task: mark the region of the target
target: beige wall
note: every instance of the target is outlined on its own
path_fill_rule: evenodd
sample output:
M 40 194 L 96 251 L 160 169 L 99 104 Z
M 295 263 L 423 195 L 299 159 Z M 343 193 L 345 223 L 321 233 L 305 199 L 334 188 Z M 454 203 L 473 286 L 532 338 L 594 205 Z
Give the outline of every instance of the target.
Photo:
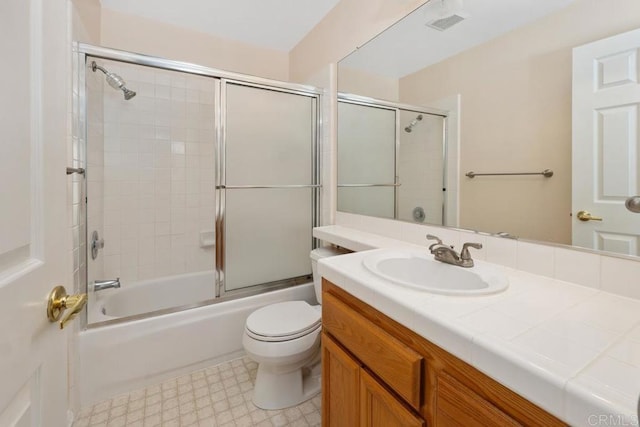
M 289 58 L 286 52 L 252 46 L 244 43 L 233 41 L 159 22 L 121 13 L 105 8 L 102 13 L 101 45 L 108 47 L 172 59 L 190 62 L 219 69 L 279 80 L 287 81 L 289 77 Z
M 292 49 L 289 55 L 290 63 L 289 73 L 291 81 L 298 82 L 305 82 L 308 77 L 327 65 L 338 61 L 388 27 L 425 2 L 425 0 L 341 0 L 311 32 Z
M 573 47 L 635 28 L 640 27 L 640 3 L 636 0 L 617 0 L 613 2 L 579 0 L 565 10 L 402 79 L 399 85 L 402 103 L 427 104 L 459 92 L 462 98 L 461 129 L 461 193 L 460 218 L 462 227 L 494 232 L 503 231 L 538 240 L 569 243 L 571 239 L 571 74 Z M 555 175 L 549 179 L 538 177 L 487 177 L 471 179 L 464 177 L 465 172 L 536 171 L 551 168 Z
M 368 73 L 361 70 L 340 66 L 338 72 L 338 90 L 341 92 L 354 94 L 392 101 L 399 101 L 399 80 L 396 78 L 391 78 Z
M 71 0 L 72 14 L 72 36 L 73 40 L 92 44 L 100 44 L 101 24 L 101 5 L 99 0 Z

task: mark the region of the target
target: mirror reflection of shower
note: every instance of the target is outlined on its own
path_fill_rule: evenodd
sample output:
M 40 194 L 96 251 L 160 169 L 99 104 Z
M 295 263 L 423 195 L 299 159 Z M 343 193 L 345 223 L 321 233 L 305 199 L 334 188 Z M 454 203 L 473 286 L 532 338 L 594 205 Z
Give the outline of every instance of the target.
M 419 121 L 423 120 L 423 116 L 424 115 L 420 114 L 416 116 L 416 118 L 411 121 L 409 125 L 404 128 L 405 132 L 410 133 L 412 132 L 413 127 L 417 125 Z
M 118 90 L 122 90 L 124 94 L 124 99 L 129 100 L 135 96 L 136 96 L 136 92 L 128 89 L 126 86 L 126 83 L 123 78 L 118 75 L 114 73 L 109 72 L 104 68 L 100 66 L 94 61 L 92 61 L 91 66 L 92 71 L 94 72 L 97 70 L 99 70 L 105 74 L 107 83 L 113 88 Z

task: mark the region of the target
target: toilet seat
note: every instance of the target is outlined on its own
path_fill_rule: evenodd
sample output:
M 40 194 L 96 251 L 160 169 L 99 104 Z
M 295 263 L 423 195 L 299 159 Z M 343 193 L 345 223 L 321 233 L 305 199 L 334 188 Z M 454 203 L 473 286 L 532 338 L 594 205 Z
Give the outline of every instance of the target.
M 288 301 L 270 305 L 257 310 L 248 317 L 246 322 L 245 329 L 247 335 L 256 340 L 268 342 L 279 342 L 291 340 L 313 333 L 321 327 L 321 312 L 304 301 Z

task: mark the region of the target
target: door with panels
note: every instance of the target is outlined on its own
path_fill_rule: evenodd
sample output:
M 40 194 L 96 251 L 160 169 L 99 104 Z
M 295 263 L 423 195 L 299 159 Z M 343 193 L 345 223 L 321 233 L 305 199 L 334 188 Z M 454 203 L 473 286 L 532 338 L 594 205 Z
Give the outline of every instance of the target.
M 572 232 L 574 245 L 630 255 L 639 255 L 640 216 L 625 209 L 624 202 L 629 197 L 639 195 L 640 177 L 638 172 L 640 136 L 638 126 L 640 118 L 640 89 L 639 78 L 640 29 L 628 32 L 573 49 L 573 136 L 572 155 L 573 159 L 572 186 L 573 223 Z
M 71 291 L 69 282 L 71 261 L 69 224 L 67 220 L 67 178 L 65 172 L 68 134 L 67 130 L 70 81 L 67 2 L 60 0 L 5 0 L 0 3 L 0 53 L 3 59 L 2 79 L 5 83 L 0 101 L 0 186 L 0 299 L 5 303 L 0 313 L 0 426 L 41 426 L 61 427 L 67 425 L 68 362 L 67 351 L 69 328 L 62 329 L 47 319 L 47 296 L 55 285 L 65 285 Z

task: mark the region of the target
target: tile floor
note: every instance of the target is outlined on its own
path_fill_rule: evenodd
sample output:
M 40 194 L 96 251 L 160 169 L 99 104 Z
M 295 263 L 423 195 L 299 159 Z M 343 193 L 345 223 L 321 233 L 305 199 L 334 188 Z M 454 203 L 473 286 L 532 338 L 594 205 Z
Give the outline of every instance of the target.
M 320 395 L 295 407 L 273 411 L 263 410 L 253 405 L 251 396 L 258 364 L 245 357 L 211 367 L 140 390 L 116 397 L 80 411 L 73 427 L 144 427 L 159 426 L 164 427 L 217 426 L 231 427 L 310 426 L 319 426 L 321 422 L 320 410 L 321 402 Z

